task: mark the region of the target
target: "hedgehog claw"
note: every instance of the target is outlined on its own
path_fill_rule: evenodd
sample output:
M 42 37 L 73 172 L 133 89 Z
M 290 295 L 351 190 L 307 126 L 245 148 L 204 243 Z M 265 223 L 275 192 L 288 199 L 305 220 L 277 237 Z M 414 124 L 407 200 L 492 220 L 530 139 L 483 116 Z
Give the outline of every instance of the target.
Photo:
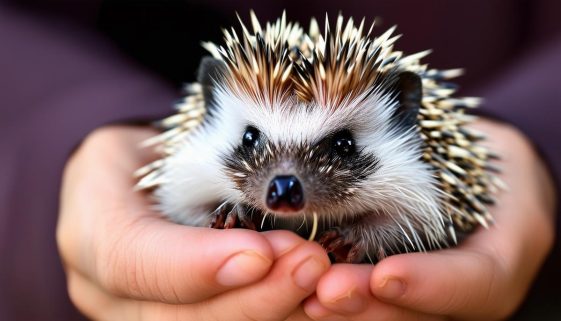
M 236 212 L 235 214 L 233 210 L 226 214 L 225 224 L 224 222 L 223 230 L 224 229 L 231 229 L 235 227 L 237 222 L 238 222 L 238 215 Z
M 345 246 L 345 240 L 342 238 L 337 238 L 330 242 L 325 249 L 329 252 L 334 252 L 341 248 Z
M 339 234 L 337 230 L 328 230 L 323 233 L 318 241 L 318 243 L 322 245 L 325 248 L 324 244 L 328 244 L 338 237 Z
M 366 254 L 365 249 L 361 241 L 355 240 L 352 232 L 338 228 L 333 228 L 335 229 L 328 230 L 323 233 L 318 242 L 326 251 L 330 259 L 334 263 L 361 263 L 364 259 Z
M 221 229 L 230 229 L 238 227 L 247 229 L 256 230 L 255 223 L 246 215 L 243 207 L 238 205 L 239 206 L 232 206 L 228 204 L 224 204 L 219 207 L 212 213 L 213 217 L 209 225 L 210 228 Z
M 209 225 L 210 228 L 220 229 L 224 229 L 227 228 L 226 222 L 228 219 L 229 214 L 232 211 L 228 211 L 229 207 L 227 204 L 225 204 L 220 206 L 212 213 L 212 219 Z

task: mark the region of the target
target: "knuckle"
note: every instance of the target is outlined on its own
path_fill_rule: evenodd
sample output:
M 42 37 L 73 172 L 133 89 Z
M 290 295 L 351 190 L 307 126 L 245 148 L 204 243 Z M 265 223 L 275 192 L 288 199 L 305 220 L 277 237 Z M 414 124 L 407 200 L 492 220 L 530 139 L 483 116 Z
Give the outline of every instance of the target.
M 75 272 L 71 271 L 67 273 L 67 290 L 69 298 L 72 304 L 82 313 L 91 319 L 98 320 L 102 318 L 98 313 L 96 306 L 99 304 L 96 300 L 88 296 L 84 288 L 86 286 L 84 283 L 85 281 Z
M 529 213 L 535 217 L 533 224 L 535 224 L 534 230 L 541 232 L 537 233 L 532 233 L 532 241 L 534 250 L 534 255 L 538 256 L 539 262 L 541 262 L 551 250 L 553 247 L 555 239 L 555 225 L 552 219 L 552 213 L 544 209 L 538 209 L 530 210 Z
M 542 245 L 542 249 L 543 247 L 548 254 L 553 247 L 555 239 L 555 224 L 552 224 L 551 220 L 546 220 L 548 221 L 544 222 L 543 226 L 540 230 L 538 241 L 539 239 L 539 245 Z
M 488 278 L 481 289 L 482 293 L 480 296 L 481 300 L 478 304 L 484 307 L 493 307 L 490 313 L 496 316 L 501 314 L 501 308 L 505 308 L 507 300 L 503 300 L 503 304 L 496 305 L 497 298 L 500 294 L 501 284 L 503 283 L 500 277 L 505 274 L 506 264 L 504 256 L 496 250 L 494 255 L 481 255 L 480 260 L 486 271 L 489 271 Z
M 452 286 L 448 291 L 448 295 L 444 297 L 440 307 L 436 312 L 439 314 L 448 314 L 453 311 L 458 311 L 462 307 L 467 306 L 468 299 L 464 292 L 456 286 Z
M 513 294 L 512 289 L 505 287 L 507 283 L 504 276 L 508 274 L 508 266 L 505 256 L 497 249 L 493 248 L 488 251 L 476 254 L 477 263 L 481 270 L 485 272 L 485 277 L 482 282 L 477 282 L 481 285 L 478 290 L 466 299 L 465 307 L 470 307 L 472 312 L 477 311 L 488 320 L 501 320 L 505 319 L 513 313 L 517 306 L 517 301 L 513 299 Z M 502 298 L 500 304 L 497 304 L 497 298 Z
M 79 282 L 76 277 L 73 276 L 73 272 L 69 272 L 67 278 L 67 290 L 69 297 L 69 298 L 73 305 L 77 307 L 80 311 L 84 312 L 85 309 L 84 304 L 87 302 L 84 300 L 82 300 L 84 296 L 82 294 L 80 290 L 80 285 L 78 284 Z
M 473 315 L 474 313 L 489 316 L 489 313 L 495 313 L 492 311 L 488 311 L 487 308 L 496 306 L 497 291 L 500 274 L 496 260 L 492 255 L 485 252 L 474 251 L 464 253 L 464 255 L 469 255 L 470 267 L 473 271 L 465 276 L 468 277 L 460 282 L 451 283 L 446 289 L 446 295 L 440 297 L 440 302 L 434 312 L 439 315 Z
M 124 131 L 124 126 L 111 125 L 98 128 L 94 130 L 85 137 L 83 141 L 74 154 L 70 159 L 70 166 L 74 162 L 74 158 L 82 160 L 98 159 L 99 157 L 103 157 L 107 153 L 109 153 L 117 147 L 122 140 Z
M 62 186 L 68 185 L 70 183 L 74 182 L 73 178 L 82 171 L 90 166 L 101 157 L 99 155 L 104 155 L 111 147 L 115 143 L 116 139 L 115 135 L 117 132 L 115 128 L 107 127 L 101 127 L 88 134 L 74 152 L 70 155 L 63 168 L 62 181 Z
M 66 225 L 60 222 L 57 224 L 56 233 L 56 241 L 59 253 L 62 261 L 65 266 L 69 264 L 70 258 L 70 252 L 69 245 L 73 243 L 71 240 L 71 235 L 66 232 Z
M 91 145 L 102 145 L 106 143 L 106 142 L 110 142 L 113 137 L 118 133 L 118 126 L 106 126 L 95 129 L 90 133 L 85 138 L 82 146 L 87 147 Z

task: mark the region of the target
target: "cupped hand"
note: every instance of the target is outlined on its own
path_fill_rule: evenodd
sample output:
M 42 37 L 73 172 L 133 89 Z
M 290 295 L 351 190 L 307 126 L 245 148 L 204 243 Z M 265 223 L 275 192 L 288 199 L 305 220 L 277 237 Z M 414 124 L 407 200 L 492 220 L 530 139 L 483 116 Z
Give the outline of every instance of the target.
M 498 320 L 506 318 L 515 311 L 523 299 L 553 243 L 555 203 L 551 179 L 538 155 L 523 135 L 512 127 L 489 121 L 481 120 L 472 126 L 489 134 L 485 144 L 501 154 L 502 179 L 508 184 L 510 190 L 500 193 L 497 206 L 489 208 L 497 221 L 488 229 L 480 228 L 458 247 L 429 253 L 415 253 L 392 256 L 383 260 L 375 266 L 363 265 L 334 265 L 320 280 L 316 294 L 304 302 L 304 310 L 314 320 Z
M 61 197 L 61 207 L 57 231 L 57 241 L 66 271 L 70 296 L 74 304 L 88 317 L 98 320 L 233 320 L 308 320 L 301 308 L 301 301 L 313 293 L 320 276 L 330 267 L 327 256 L 317 244 L 306 241 L 289 232 L 278 231 L 263 233 L 240 229 L 220 230 L 182 226 L 167 221 L 150 208 L 146 195 L 132 190 L 135 183 L 132 172 L 156 157 L 149 152 L 138 150 L 139 143 L 155 133 L 148 129 L 116 126 L 97 130 L 89 136 L 71 158 L 66 166 Z

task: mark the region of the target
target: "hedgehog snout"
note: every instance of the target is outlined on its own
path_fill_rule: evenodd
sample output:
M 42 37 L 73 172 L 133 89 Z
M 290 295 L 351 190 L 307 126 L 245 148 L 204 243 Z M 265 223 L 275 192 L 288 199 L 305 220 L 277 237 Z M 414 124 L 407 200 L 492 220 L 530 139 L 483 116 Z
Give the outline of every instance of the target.
M 270 210 L 284 212 L 296 212 L 303 208 L 305 203 L 303 187 L 298 178 L 292 175 L 288 175 L 286 176 L 277 176 L 272 179 L 268 187 L 266 197 L 266 202 L 267 206 Z

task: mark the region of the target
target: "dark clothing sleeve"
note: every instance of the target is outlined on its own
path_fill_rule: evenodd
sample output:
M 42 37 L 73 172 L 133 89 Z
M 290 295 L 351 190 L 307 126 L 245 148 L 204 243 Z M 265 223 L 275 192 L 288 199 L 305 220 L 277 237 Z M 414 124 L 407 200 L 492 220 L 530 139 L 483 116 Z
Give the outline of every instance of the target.
M 69 154 L 85 135 L 96 128 L 112 122 L 157 118 L 170 111 L 169 105 L 178 95 L 165 83 L 127 60 L 103 40 L 85 30 L 78 30 L 0 7 L 0 152 L 0 320 L 80 320 L 79 316 L 67 298 L 64 273 L 58 257 L 54 233 L 57 219 L 58 205 L 58 194 L 63 167 Z

